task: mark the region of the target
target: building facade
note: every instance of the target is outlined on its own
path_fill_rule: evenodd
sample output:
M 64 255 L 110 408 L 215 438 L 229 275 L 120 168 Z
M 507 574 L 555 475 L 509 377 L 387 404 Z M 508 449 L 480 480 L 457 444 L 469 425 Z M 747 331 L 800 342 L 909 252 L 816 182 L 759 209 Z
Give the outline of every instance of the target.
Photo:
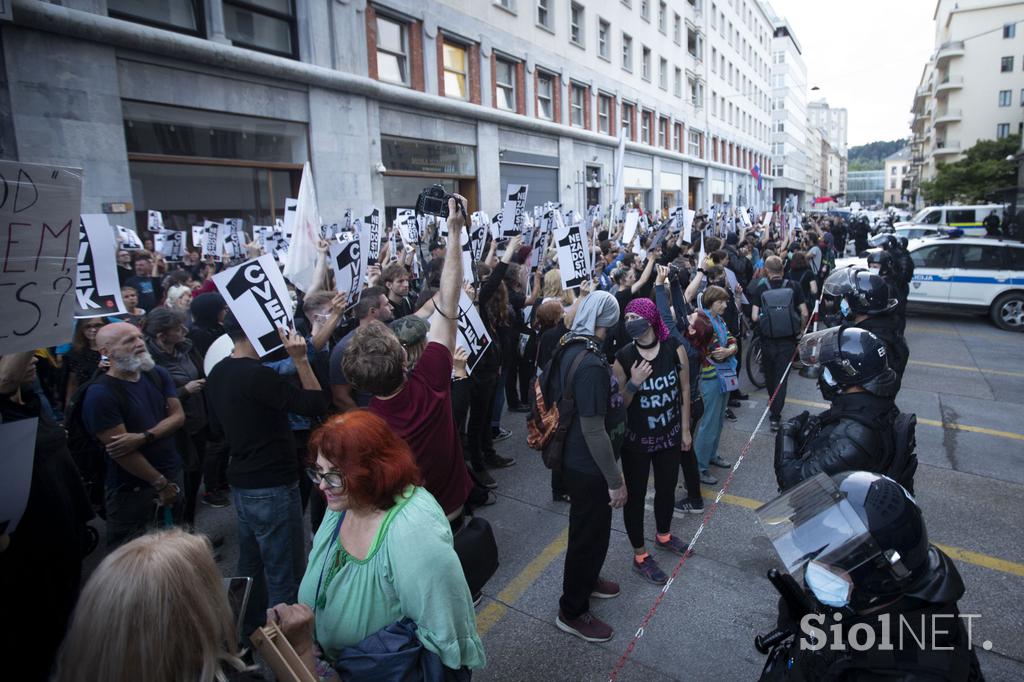
M 773 16 L 773 30 L 771 67 L 772 125 L 772 155 L 775 178 L 775 203 L 782 205 L 788 200 L 794 201 L 796 206 L 804 206 L 810 189 L 808 181 L 811 141 L 809 137 L 807 105 L 807 72 L 800 45 L 792 28 L 784 18 Z
M 868 171 L 852 171 L 848 173 L 846 198 L 848 205 L 858 201 L 864 209 L 882 205 L 886 186 L 886 176 L 884 170 L 870 170 Z
M 841 196 L 847 193 L 848 145 L 847 141 L 848 123 L 848 114 L 845 108 L 832 107 L 823 99 L 808 104 L 808 125 L 821 130 L 821 189 L 824 194 L 830 196 Z
M 909 177 L 909 169 L 911 157 L 911 151 L 909 145 L 885 158 L 884 171 L 885 180 L 884 199 L 884 204 L 888 206 L 909 203 L 909 187 L 905 184 Z
M 623 177 L 628 198 L 648 210 L 726 202 L 767 208 L 772 197 L 769 76 L 772 23 L 757 0 L 574 2 L 563 0 L 386 0 L 236 2 L 232 0 L 65 0 L 61 6 L 35 0 L 19 0 L 11 23 L 2 24 L 5 79 L 0 94 L 10 106 L 10 117 L 0 117 L 0 147 L 7 158 L 83 167 L 83 212 L 113 211 L 126 202 L 132 211 L 111 221 L 132 226 L 150 209 L 162 210 L 168 224 L 182 230 L 205 219 L 242 217 L 250 224 L 266 224 L 283 215 L 284 198 L 296 195 L 303 162 L 311 162 L 321 216 L 327 223 L 339 220 L 346 209 L 412 207 L 421 189 L 438 182 L 487 212 L 498 210 L 506 183 L 529 183 L 529 205 L 558 200 L 568 209 L 609 203 L 619 128 L 627 138 Z M 765 182 L 760 193 L 749 169 L 760 166 Z
M 923 204 L 918 189 L 920 181 L 934 179 L 939 165 L 961 159 L 964 152 L 980 140 L 1001 138 L 1021 132 L 1024 120 L 1024 3 L 993 0 L 937 0 L 935 11 L 935 52 L 924 66 L 912 107 L 912 134 L 910 176 L 910 193 L 917 205 Z

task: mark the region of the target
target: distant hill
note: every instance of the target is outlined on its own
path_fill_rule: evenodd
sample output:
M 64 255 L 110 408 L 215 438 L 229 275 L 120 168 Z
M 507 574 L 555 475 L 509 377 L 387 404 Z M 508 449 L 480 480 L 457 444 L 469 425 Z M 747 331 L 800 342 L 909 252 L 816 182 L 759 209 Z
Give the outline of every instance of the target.
M 848 148 L 848 171 L 879 170 L 884 168 L 884 158 L 898 151 L 908 144 L 907 140 L 895 140 L 891 141 L 879 141 Z

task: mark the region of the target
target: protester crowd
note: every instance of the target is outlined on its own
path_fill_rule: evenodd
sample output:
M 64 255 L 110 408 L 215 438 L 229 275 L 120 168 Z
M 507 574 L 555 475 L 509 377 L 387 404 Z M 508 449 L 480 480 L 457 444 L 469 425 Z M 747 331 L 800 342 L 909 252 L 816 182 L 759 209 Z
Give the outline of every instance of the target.
M 713 485 L 734 464 L 720 447 L 723 428 L 748 396 L 739 389 L 744 347 L 757 335 L 769 395 L 780 491 L 814 475 L 862 469 L 892 476 L 911 491 L 916 460 L 894 400 L 909 353 L 902 334 L 908 262 L 895 239 L 862 271 L 834 270 L 849 234 L 840 218 L 806 216 L 795 226 L 782 215 L 727 217 L 719 215 L 697 214 L 685 234 L 652 214 L 627 242 L 622 214 L 586 226 L 593 270 L 578 288 L 564 288 L 554 243 L 490 239 L 470 273 L 435 228 L 417 250 L 392 240 L 369 269 L 355 300 L 335 290 L 326 241 L 319 244 L 313 285 L 295 295 L 294 328 L 278 328 L 280 348 L 262 358 L 211 277 L 231 264 L 189 253 L 173 264 L 148 249 L 116 253 L 126 315 L 79 319 L 69 346 L 2 357 L 0 409 L 4 419 L 39 416 L 32 491 L 16 540 L 0 556 L 5 589 L 34 611 L 45 594 L 48 628 L 6 641 L 26 663 L 24 679 L 96 680 L 258 679 L 247 637 L 265 623 L 277 624 L 306 667 L 320 679 L 358 679 L 357 665 L 399 665 L 373 647 L 384 636 L 404 643 L 433 679 L 466 679 L 487 660 L 476 627 L 474 604 L 480 595 L 456 546 L 475 508 L 496 503 L 494 470 L 517 465 L 494 447 L 509 434 L 502 420 L 534 418 L 552 405 L 571 408 L 550 483 L 554 502 L 568 504 L 569 534 L 556 626 L 589 642 L 608 641 L 613 630 L 592 611 L 592 600 L 618 597 L 621 587 L 602 577 L 614 513 L 620 508 L 633 552 L 628 561 L 638 577 L 660 586 L 688 543 L 672 532 L 673 512 L 704 513 L 701 484 Z M 239 547 L 237 575 L 253 577 L 252 593 L 238 628 L 222 588 L 209 541 L 193 533 L 201 506 L 235 509 Z M 796 357 L 820 373 L 819 384 L 833 409 L 782 422 L 787 383 Z M 461 293 L 472 300 L 490 342 L 472 364 L 458 337 Z M 96 514 L 105 520 L 107 557 L 81 587 L 81 559 L 98 544 L 87 524 Z M 446 242 L 457 245 L 471 209 L 450 200 Z M 644 503 L 653 470 L 655 541 L 646 543 Z M 836 325 L 808 333 L 813 311 Z M 681 469 L 686 494 L 675 499 Z M 263 254 L 253 242 L 245 257 Z

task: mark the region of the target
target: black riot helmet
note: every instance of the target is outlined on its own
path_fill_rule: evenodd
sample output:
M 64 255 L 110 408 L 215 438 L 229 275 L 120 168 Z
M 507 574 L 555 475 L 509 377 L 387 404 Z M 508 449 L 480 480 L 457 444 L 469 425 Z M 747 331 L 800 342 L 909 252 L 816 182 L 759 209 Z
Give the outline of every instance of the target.
M 821 367 L 819 387 L 824 397 L 831 400 L 844 389 L 854 386 L 859 386 L 868 392 L 881 397 L 890 397 L 896 394 L 897 386 L 896 374 L 888 365 L 885 344 L 871 332 L 860 327 L 834 327 L 804 335 L 800 341 L 799 352 L 801 362 L 806 365 Z
M 790 573 L 796 575 L 802 569 L 804 583 L 821 603 L 834 608 L 846 608 L 858 612 L 887 603 L 909 592 L 929 574 L 929 543 L 923 516 L 913 497 L 890 477 L 865 471 L 850 471 L 829 476 L 820 472 L 755 511 L 759 521 Z
M 893 235 L 885 233 L 879 233 L 881 234 L 874 235 L 868 239 L 868 244 L 872 247 L 879 247 L 885 250 L 889 250 L 895 247 L 897 243 L 896 239 Z
M 882 277 L 867 269 L 851 266 L 834 271 L 825 279 L 822 290 L 824 295 L 846 302 L 848 309 L 843 311 L 844 318 L 858 314 L 872 316 L 883 315 L 897 308 L 898 300 L 894 297 L 888 284 Z
M 870 270 L 872 266 L 878 266 L 878 274 L 884 278 L 896 273 L 896 267 L 895 260 L 887 250 L 871 251 L 867 256 L 867 263 Z

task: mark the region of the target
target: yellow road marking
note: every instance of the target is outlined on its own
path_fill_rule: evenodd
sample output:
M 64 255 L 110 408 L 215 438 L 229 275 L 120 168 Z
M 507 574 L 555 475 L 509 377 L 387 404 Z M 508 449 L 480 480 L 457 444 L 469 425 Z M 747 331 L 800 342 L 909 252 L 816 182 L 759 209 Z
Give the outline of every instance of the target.
M 909 364 L 962 371 L 1024 378 L 1024 373 L 1002 370 L 997 370 L 985 368 L 980 368 L 924 361 L 910 360 Z
M 521 572 L 514 577 L 496 597 L 494 601 L 489 604 L 476 616 L 478 635 L 484 637 L 493 626 L 503 618 L 508 609 L 507 605 L 516 602 L 529 588 L 546 568 L 560 555 L 567 549 L 568 527 L 566 527 L 557 537 L 534 558 Z
M 924 425 L 940 428 L 976 433 L 1014 440 L 1024 441 L 1024 434 L 1017 433 L 977 426 L 954 423 L 943 423 L 942 421 L 918 417 L 918 423 Z M 831 406 L 826 403 L 789 398 L 787 396 L 787 403 L 824 409 L 826 409 Z
M 1008 574 L 1024 577 L 1024 564 L 1014 562 L 972 551 L 937 543 L 932 543 L 952 558 L 961 561 Z M 764 503 L 756 499 L 727 494 L 721 499 L 728 504 L 754 510 L 760 507 Z M 713 500 L 717 494 L 717 490 L 702 486 L 702 494 L 705 499 Z

